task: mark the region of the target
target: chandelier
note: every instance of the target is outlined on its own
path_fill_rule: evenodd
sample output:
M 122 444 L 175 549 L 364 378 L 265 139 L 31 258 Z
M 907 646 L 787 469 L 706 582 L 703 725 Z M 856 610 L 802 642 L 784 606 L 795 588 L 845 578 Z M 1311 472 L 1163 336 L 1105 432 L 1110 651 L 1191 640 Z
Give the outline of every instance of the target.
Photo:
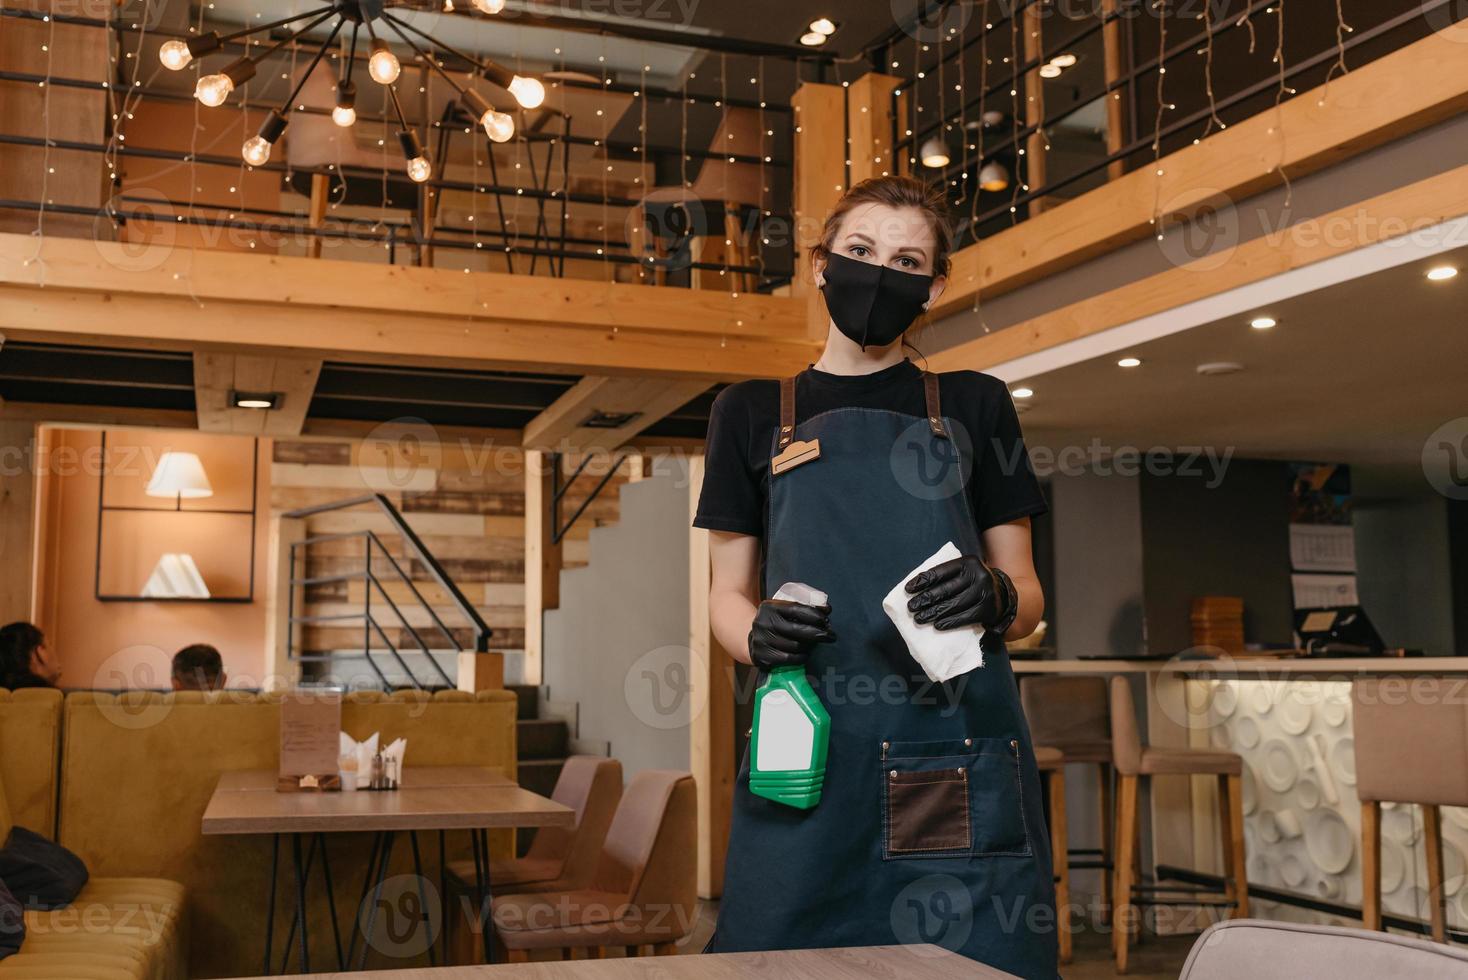
M 415 129 L 408 124 L 399 102 L 396 84 L 402 65 L 377 30 L 385 25 L 458 93 L 460 103 L 478 119 L 488 138 L 503 143 L 514 135 L 514 119 L 507 113 L 496 109 L 481 93 L 458 84 L 411 35 L 472 65 L 483 79 L 509 93 L 521 108 L 534 109 L 544 101 L 545 89 L 539 78 L 514 73 L 491 61 L 477 59 L 454 49 L 391 13 L 387 0 L 335 0 L 331 4 L 222 36 L 213 31 L 187 39 L 169 39 L 158 52 L 164 68 L 179 72 L 197 58 L 220 50 L 224 43 L 307 20 L 257 56 L 243 55 L 215 72 L 200 75 L 194 95 L 206 107 L 220 107 L 237 86 L 254 77 L 261 62 L 288 43 L 334 19 L 333 27 L 314 55 L 289 96 L 268 114 L 256 135 L 243 142 L 242 155 L 246 163 L 256 167 L 267 162 L 274 144 L 286 129 L 291 108 L 305 84 L 339 34 L 350 23 L 352 40 L 337 83 L 337 101 L 330 118 L 340 127 L 351 127 L 356 120 L 354 71 L 359 31 L 365 27 L 369 42 L 366 72 L 372 81 L 386 87 L 400 127 L 397 135 L 405 157 L 407 174 L 414 182 L 426 182 L 434 172 Z M 505 0 L 472 0 L 474 8 L 490 16 L 504 10 Z

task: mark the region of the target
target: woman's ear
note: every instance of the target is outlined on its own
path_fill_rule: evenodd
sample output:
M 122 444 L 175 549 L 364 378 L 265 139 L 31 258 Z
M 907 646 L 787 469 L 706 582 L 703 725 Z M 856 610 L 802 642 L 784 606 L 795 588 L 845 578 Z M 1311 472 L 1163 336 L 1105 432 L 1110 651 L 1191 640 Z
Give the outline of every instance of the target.
M 946 287 L 946 276 L 935 276 L 930 286 L 928 299 L 924 306 L 924 310 L 929 310 L 936 305 Z
M 819 252 L 813 250 L 811 253 L 811 264 L 813 276 L 813 280 L 818 289 L 824 286 L 824 271 L 827 264 L 827 260 L 825 255 Z

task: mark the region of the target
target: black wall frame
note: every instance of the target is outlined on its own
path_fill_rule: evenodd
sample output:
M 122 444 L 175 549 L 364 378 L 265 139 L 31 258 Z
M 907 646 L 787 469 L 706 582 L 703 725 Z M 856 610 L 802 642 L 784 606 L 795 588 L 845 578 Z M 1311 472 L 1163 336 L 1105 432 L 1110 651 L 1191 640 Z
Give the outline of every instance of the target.
M 257 552 L 259 469 L 259 437 L 252 439 L 251 506 L 249 510 L 194 508 L 184 511 L 181 506 L 181 497 L 177 498 L 175 509 L 126 506 L 105 506 L 105 495 L 107 460 L 107 434 L 104 429 L 101 434 L 101 449 L 98 491 L 97 536 L 94 558 L 94 596 L 100 602 L 196 603 L 245 604 L 254 602 Z M 249 515 L 250 519 L 249 589 L 245 596 L 211 596 L 205 599 L 186 597 L 159 597 L 104 594 L 101 589 L 101 581 L 104 517 L 107 512 L 127 512 Z

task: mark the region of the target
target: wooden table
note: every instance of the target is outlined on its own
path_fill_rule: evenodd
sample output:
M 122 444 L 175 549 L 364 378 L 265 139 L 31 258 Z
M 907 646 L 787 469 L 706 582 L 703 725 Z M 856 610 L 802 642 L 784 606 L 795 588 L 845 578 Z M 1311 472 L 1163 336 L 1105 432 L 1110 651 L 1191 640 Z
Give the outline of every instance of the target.
M 769 980 L 870 980 L 874 978 L 899 978 L 903 980 L 951 980 L 956 977 L 984 980 L 1013 980 L 1013 975 L 975 962 L 933 945 L 834 949 L 550 962 L 509 965 L 432 968 L 352 974 L 356 980 L 748 980 L 751 976 Z M 317 980 L 345 980 L 345 974 L 317 974 Z
M 365 967 L 396 834 L 408 833 L 423 907 L 427 908 L 417 832 L 438 831 L 441 865 L 446 830 L 469 830 L 473 847 L 476 897 L 487 963 L 491 954 L 490 904 L 492 900 L 487 829 L 573 825 L 574 810 L 522 788 L 494 770 L 471 767 L 414 767 L 406 768 L 398 791 L 313 792 L 275 792 L 275 771 L 241 771 L 222 774 L 202 818 L 203 835 L 272 835 L 272 865 L 263 969 L 270 974 L 281 835 L 290 837 L 296 893 L 295 918 L 284 946 L 287 950 L 299 932 L 299 972 L 310 973 L 305 907 L 306 884 L 318 852 L 327 890 L 339 969 L 346 969 L 353 958 L 361 917 L 356 915 L 345 956 L 334 912 L 333 887 L 324 838 L 325 833 L 373 832 L 374 838 L 362 891 L 363 900 L 372 897 L 358 969 Z M 429 945 L 430 962 L 436 961 L 435 950 Z M 309 847 L 303 850 L 303 838 L 309 838 Z

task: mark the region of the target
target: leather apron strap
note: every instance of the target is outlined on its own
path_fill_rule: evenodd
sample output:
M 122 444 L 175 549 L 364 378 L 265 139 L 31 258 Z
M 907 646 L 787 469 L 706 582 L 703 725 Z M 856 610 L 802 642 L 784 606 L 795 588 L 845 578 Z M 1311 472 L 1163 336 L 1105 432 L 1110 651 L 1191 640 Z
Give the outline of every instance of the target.
M 784 450 L 792 440 L 795 423 L 795 380 L 793 376 L 780 379 L 780 429 L 777 450 Z
M 925 371 L 923 375 L 926 409 L 931 431 L 934 437 L 947 439 L 948 435 L 944 426 L 941 406 L 938 375 Z

